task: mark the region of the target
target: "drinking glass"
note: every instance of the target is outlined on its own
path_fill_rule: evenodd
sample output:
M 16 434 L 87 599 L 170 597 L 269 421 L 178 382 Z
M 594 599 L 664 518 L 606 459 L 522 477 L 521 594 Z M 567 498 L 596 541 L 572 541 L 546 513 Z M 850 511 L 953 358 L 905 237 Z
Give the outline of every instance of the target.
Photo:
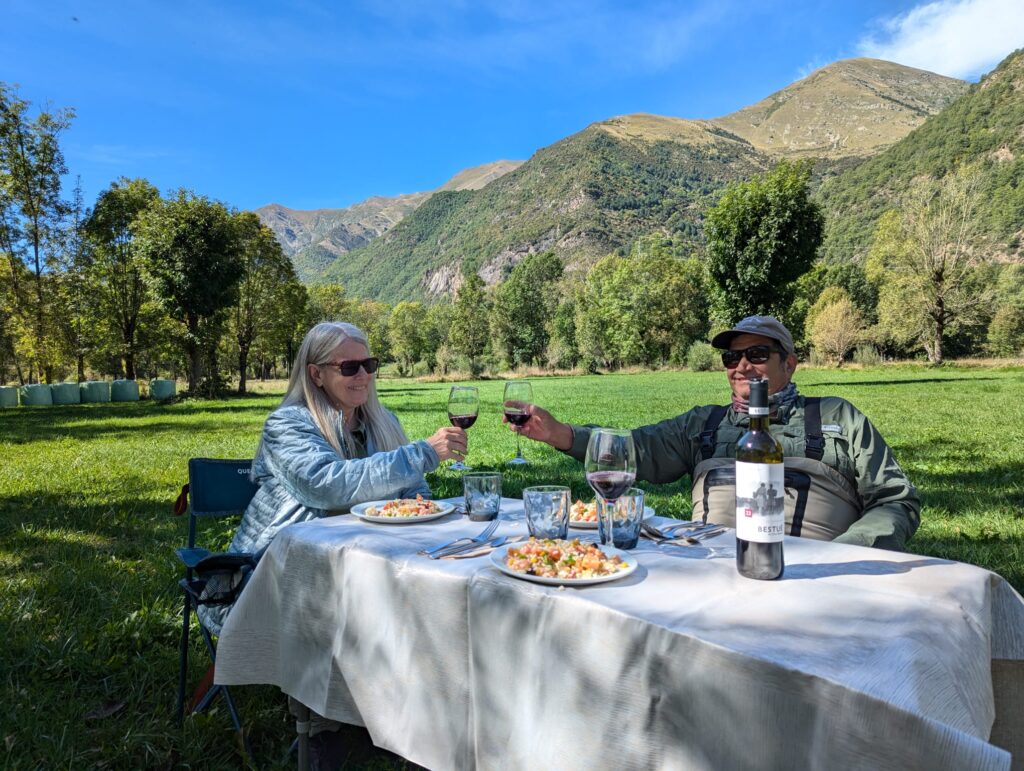
M 528 530 L 531 536 L 542 539 L 565 539 L 568 534 L 568 528 L 570 505 L 570 488 L 563 486 L 536 486 L 523 489 L 523 500 Z
M 599 518 L 606 518 L 605 527 L 601 534 L 601 543 L 612 545 L 614 529 L 612 514 L 614 507 L 601 505 L 601 503 L 613 503 L 631 488 L 636 479 L 636 453 L 631 431 L 627 430 L 601 428 L 591 431 L 586 454 L 585 467 L 587 480 L 599 499 Z
M 464 491 L 464 503 L 466 512 L 470 520 L 479 521 L 494 520 L 498 515 L 500 510 L 502 479 L 501 474 L 496 472 L 473 472 L 462 475 Z
M 479 395 L 477 387 L 463 386 L 453 386 L 450 391 L 447 407 L 449 421 L 455 426 L 464 429 L 469 429 L 477 419 L 479 410 Z M 465 471 L 471 468 L 460 460 L 455 462 L 450 466 L 454 470 Z
M 623 549 L 631 549 L 636 547 L 645 510 L 644 491 L 638 488 L 631 488 L 613 502 L 598 500 L 598 520 L 599 540 L 603 543 L 607 543 L 608 522 L 611 523 L 611 542 L 613 546 Z
M 533 402 L 532 386 L 529 381 L 521 380 L 515 380 L 505 382 L 503 402 L 504 415 L 508 422 L 517 426 L 524 426 L 529 421 L 529 413 L 518 407 L 512 407 L 507 403 L 514 401 L 529 403 Z M 508 461 L 508 465 L 523 465 L 529 462 L 522 456 L 520 435 L 516 433 L 517 439 L 516 456 Z

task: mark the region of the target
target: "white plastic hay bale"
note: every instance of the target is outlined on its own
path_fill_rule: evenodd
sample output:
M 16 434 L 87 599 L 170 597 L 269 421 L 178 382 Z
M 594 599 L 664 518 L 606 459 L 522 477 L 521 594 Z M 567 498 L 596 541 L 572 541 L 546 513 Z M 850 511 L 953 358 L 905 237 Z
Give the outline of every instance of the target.
M 52 403 L 55 405 L 79 404 L 81 400 L 79 383 L 60 383 L 51 385 L 51 391 Z
M 111 385 L 110 392 L 111 401 L 120 402 L 139 401 L 139 387 L 137 381 L 126 379 L 115 380 Z
M 21 402 L 23 406 L 49 406 L 53 405 L 51 387 L 47 384 L 34 384 L 21 386 L 20 390 Z
M 167 400 L 175 397 L 176 393 L 176 385 L 175 380 L 155 378 L 150 381 L 150 398 L 154 400 Z
M 18 406 L 18 388 L 13 386 L 0 387 L 0 408 L 9 408 Z
M 82 403 L 98 403 L 110 401 L 110 384 L 106 381 L 91 381 L 80 384 Z

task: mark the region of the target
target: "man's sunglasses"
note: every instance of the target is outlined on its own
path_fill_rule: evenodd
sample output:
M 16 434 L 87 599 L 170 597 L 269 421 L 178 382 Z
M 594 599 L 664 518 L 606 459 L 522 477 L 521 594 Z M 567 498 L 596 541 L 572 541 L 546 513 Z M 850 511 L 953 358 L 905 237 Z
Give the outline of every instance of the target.
M 375 357 L 371 357 L 363 360 L 354 360 L 339 362 L 327 362 L 318 366 L 335 368 L 341 375 L 349 377 L 356 375 L 361 367 L 369 374 L 375 373 L 379 365 L 379 359 Z
M 722 361 L 726 368 L 732 369 L 739 365 L 740 361 L 745 357 L 750 364 L 762 364 L 768 361 L 772 353 L 783 353 L 780 349 L 764 344 L 759 344 L 738 350 L 731 350 L 723 351 L 721 355 Z

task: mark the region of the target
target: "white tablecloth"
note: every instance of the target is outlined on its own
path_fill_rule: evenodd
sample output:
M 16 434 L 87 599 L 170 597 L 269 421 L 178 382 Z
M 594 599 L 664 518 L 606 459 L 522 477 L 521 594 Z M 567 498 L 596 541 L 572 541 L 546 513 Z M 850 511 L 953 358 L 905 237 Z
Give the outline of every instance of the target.
M 794 538 L 785 540 L 786 571 L 782 580 L 760 583 L 737 575 L 730 532 L 701 547 L 658 547 L 644 540 L 634 552 L 640 568 L 628 578 L 596 586 L 569 588 L 543 586 L 503 575 L 486 558 L 431 561 L 414 553 L 421 548 L 480 531 L 481 525 L 455 516 L 417 525 L 373 525 L 348 515 L 290 526 L 277 536 L 230 615 L 220 638 L 215 681 L 226 684 L 272 683 L 324 716 L 367 727 L 375 743 L 429 768 L 563 769 L 1010 768 L 1010 753 L 987 743 L 995 715 L 991 669 L 994 660 L 1024 661 L 1024 601 L 1000 576 L 973 566 L 931 558 Z M 504 499 L 500 533 L 525 533 L 521 501 Z

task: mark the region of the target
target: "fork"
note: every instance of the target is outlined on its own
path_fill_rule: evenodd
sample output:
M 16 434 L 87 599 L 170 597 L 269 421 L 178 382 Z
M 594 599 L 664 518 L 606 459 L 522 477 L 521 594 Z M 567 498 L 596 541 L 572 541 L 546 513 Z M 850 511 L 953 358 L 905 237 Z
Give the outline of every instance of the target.
M 675 535 L 675 531 L 681 528 L 675 528 L 670 532 L 664 532 L 646 523 L 642 523 L 642 528 L 647 536 L 658 544 L 675 542 L 680 541 L 692 545 L 699 543 L 703 539 L 725 532 L 722 526 L 714 524 L 698 527 L 683 535 Z
M 493 534 L 497 528 L 499 520 L 495 517 L 484 529 L 478 536 L 472 537 L 464 537 L 440 546 L 430 550 L 420 550 L 419 554 L 427 556 L 433 559 L 473 547 L 489 539 Z
M 718 527 L 713 523 L 705 523 L 698 521 L 686 521 L 682 522 L 670 523 L 659 528 L 647 522 L 642 523 L 644 529 L 648 534 L 657 538 L 670 538 L 682 530 L 687 530 L 691 533 L 712 527 Z

